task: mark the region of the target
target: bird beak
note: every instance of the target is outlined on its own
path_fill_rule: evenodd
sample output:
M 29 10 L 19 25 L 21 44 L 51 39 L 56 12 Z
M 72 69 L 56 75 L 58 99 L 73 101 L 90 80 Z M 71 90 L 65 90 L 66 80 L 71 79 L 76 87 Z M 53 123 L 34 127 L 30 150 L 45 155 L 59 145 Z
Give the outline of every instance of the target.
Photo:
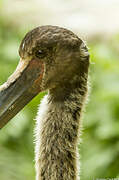
M 15 71 L 9 78 L 1 87 L 0 85 L 0 129 L 11 119 L 28 103 L 41 91 L 41 84 L 43 73 L 44 68 L 43 63 L 39 61 L 34 59 L 30 60 L 25 60 L 21 59 Z

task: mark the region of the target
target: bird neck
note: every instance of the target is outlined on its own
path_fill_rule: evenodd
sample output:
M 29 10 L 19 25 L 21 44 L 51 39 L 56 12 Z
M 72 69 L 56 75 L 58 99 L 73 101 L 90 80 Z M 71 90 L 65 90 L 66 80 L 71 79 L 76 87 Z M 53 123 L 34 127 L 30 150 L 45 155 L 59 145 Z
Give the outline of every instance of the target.
M 76 78 L 80 81 L 76 82 L 72 85 L 63 87 L 56 91 L 53 90 L 49 92 L 47 96 L 45 96 L 40 106 L 37 118 L 36 133 L 36 166 L 37 180 L 78 180 L 78 155 L 77 146 L 78 138 L 80 123 L 80 118 L 82 109 L 86 95 L 87 89 L 87 77 L 84 77 L 81 79 Z M 73 89 L 70 87 L 75 87 Z

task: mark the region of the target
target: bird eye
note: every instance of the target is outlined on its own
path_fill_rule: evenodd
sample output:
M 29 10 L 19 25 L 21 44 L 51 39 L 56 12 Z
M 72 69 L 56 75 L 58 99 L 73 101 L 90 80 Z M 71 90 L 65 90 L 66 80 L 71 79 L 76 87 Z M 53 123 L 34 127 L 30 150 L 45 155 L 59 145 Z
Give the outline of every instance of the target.
M 38 58 L 43 58 L 47 55 L 46 54 L 45 52 L 41 50 L 37 50 L 35 53 L 35 56 Z

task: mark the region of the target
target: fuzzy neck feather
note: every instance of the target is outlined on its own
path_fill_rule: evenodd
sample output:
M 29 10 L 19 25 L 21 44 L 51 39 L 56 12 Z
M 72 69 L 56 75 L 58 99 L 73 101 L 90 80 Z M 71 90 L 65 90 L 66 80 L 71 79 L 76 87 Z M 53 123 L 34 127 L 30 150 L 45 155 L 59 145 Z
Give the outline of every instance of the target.
M 40 106 L 39 111 L 37 116 L 36 133 L 36 173 L 37 175 L 36 180 L 79 180 L 78 171 L 79 173 L 78 166 L 78 152 L 77 148 L 78 138 L 80 123 L 80 118 L 84 102 L 87 92 L 87 74 L 79 79 L 79 77 L 75 77 L 77 80 L 73 88 L 70 88 L 65 91 L 70 93 L 66 94 L 60 98 L 55 98 L 55 92 L 49 91 L 48 95 L 44 97 Z

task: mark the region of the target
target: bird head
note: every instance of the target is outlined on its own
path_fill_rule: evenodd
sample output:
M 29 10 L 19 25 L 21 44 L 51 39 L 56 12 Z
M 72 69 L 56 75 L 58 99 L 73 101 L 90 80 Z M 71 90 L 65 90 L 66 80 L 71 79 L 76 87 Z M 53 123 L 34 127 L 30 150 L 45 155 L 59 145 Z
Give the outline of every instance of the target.
M 41 89 L 44 90 L 55 88 L 56 88 L 70 81 L 75 75 L 83 72 L 85 67 L 85 73 L 86 71 L 89 63 L 88 58 L 89 55 L 86 47 L 83 41 L 76 36 L 75 34 L 68 30 L 63 28 L 60 28 L 56 26 L 44 26 L 36 28 L 35 29 L 26 34 L 26 35 L 22 41 L 20 46 L 19 51 L 20 56 L 23 61 L 29 61 L 27 62 L 34 60 L 43 65 L 42 68 L 43 68 L 42 73 L 42 82 L 40 82 Z M 86 59 L 85 60 L 82 58 L 86 57 Z
M 87 75 L 88 73 L 89 60 L 89 56 L 87 48 L 84 42 L 73 33 L 66 29 L 55 26 L 42 26 L 34 29 L 26 34 L 26 35 L 22 41 L 19 49 L 20 61 L 15 71 L 9 78 L 7 82 L 0 86 L 0 129 L 13 117 L 34 97 L 40 92 L 42 91 L 55 89 L 62 88 L 68 85 L 70 86 L 75 76 L 80 76 Z

